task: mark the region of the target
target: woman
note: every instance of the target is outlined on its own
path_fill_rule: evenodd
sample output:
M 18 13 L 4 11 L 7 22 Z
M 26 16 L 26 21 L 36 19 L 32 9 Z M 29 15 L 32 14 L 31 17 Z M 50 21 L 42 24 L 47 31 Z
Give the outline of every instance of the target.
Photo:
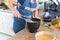
M 36 5 L 36 0 L 17 0 L 17 4 L 16 7 L 17 5 L 16 10 L 13 6 L 13 2 L 16 0 L 10 0 L 8 1 L 9 7 L 13 12 L 14 14 L 14 23 L 13 28 L 15 33 L 19 32 L 20 31 L 25 28 L 26 22 L 24 19 L 31 19 L 33 14 L 33 13 L 36 9 L 37 3 Z

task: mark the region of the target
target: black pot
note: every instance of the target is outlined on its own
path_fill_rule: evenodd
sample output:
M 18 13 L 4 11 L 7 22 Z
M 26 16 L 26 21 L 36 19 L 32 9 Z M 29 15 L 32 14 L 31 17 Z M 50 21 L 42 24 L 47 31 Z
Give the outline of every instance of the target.
M 37 32 L 38 29 L 40 25 L 40 19 L 34 18 L 30 19 L 34 22 L 27 22 L 27 25 L 29 32 L 33 33 Z
M 30 20 L 37 22 L 38 22 L 38 29 L 40 25 L 40 21 L 42 21 L 38 18 L 33 18 Z

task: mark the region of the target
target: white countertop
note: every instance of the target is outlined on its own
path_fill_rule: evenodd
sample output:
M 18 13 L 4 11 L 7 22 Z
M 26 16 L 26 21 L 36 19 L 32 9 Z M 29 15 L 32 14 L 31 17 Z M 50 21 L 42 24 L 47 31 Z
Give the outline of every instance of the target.
M 13 13 L 11 12 L 12 13 L 8 12 L 10 13 L 0 11 L 0 32 L 7 33 L 5 34 L 11 35 L 15 35 L 13 31 Z

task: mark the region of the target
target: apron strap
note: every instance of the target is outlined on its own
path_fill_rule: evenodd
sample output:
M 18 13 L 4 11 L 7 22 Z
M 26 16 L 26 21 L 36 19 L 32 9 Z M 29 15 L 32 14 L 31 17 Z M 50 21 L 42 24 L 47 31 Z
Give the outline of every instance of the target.
M 16 0 L 22 5 L 23 5 L 25 1 L 26 0 Z

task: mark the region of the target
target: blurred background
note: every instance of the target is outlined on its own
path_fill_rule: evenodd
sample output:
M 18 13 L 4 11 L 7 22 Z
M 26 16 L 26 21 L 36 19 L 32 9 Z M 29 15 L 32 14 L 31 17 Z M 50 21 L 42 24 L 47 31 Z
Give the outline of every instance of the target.
M 8 8 L 8 3 L 7 3 L 8 0 L 0 0 L 0 40 L 8 40 L 8 38 L 10 38 L 12 35 L 15 35 L 13 31 L 13 14 L 12 11 Z M 47 13 L 48 16 L 48 13 L 53 13 L 54 15 L 57 16 L 57 14 L 54 14 L 54 13 L 59 13 L 60 11 L 58 10 L 58 11 L 56 11 L 57 9 L 55 8 L 57 4 L 56 1 L 53 2 L 52 0 L 39 0 L 37 1 L 38 5 L 37 5 L 38 7 L 37 8 L 38 10 L 37 10 L 39 15 L 37 15 L 42 18 L 43 16 L 41 16 Z M 14 4 L 13 4 L 16 9 L 16 2 L 18 2 L 16 0 L 14 1 Z M 59 14 L 58 14 L 60 16 Z M 52 16 L 54 18 L 53 16 Z M 52 18 L 50 20 L 52 19 Z M 55 4 L 54 3 L 55 3 Z M 58 8 L 59 9 L 59 8 Z M 55 9 L 56 9 L 56 10 Z

